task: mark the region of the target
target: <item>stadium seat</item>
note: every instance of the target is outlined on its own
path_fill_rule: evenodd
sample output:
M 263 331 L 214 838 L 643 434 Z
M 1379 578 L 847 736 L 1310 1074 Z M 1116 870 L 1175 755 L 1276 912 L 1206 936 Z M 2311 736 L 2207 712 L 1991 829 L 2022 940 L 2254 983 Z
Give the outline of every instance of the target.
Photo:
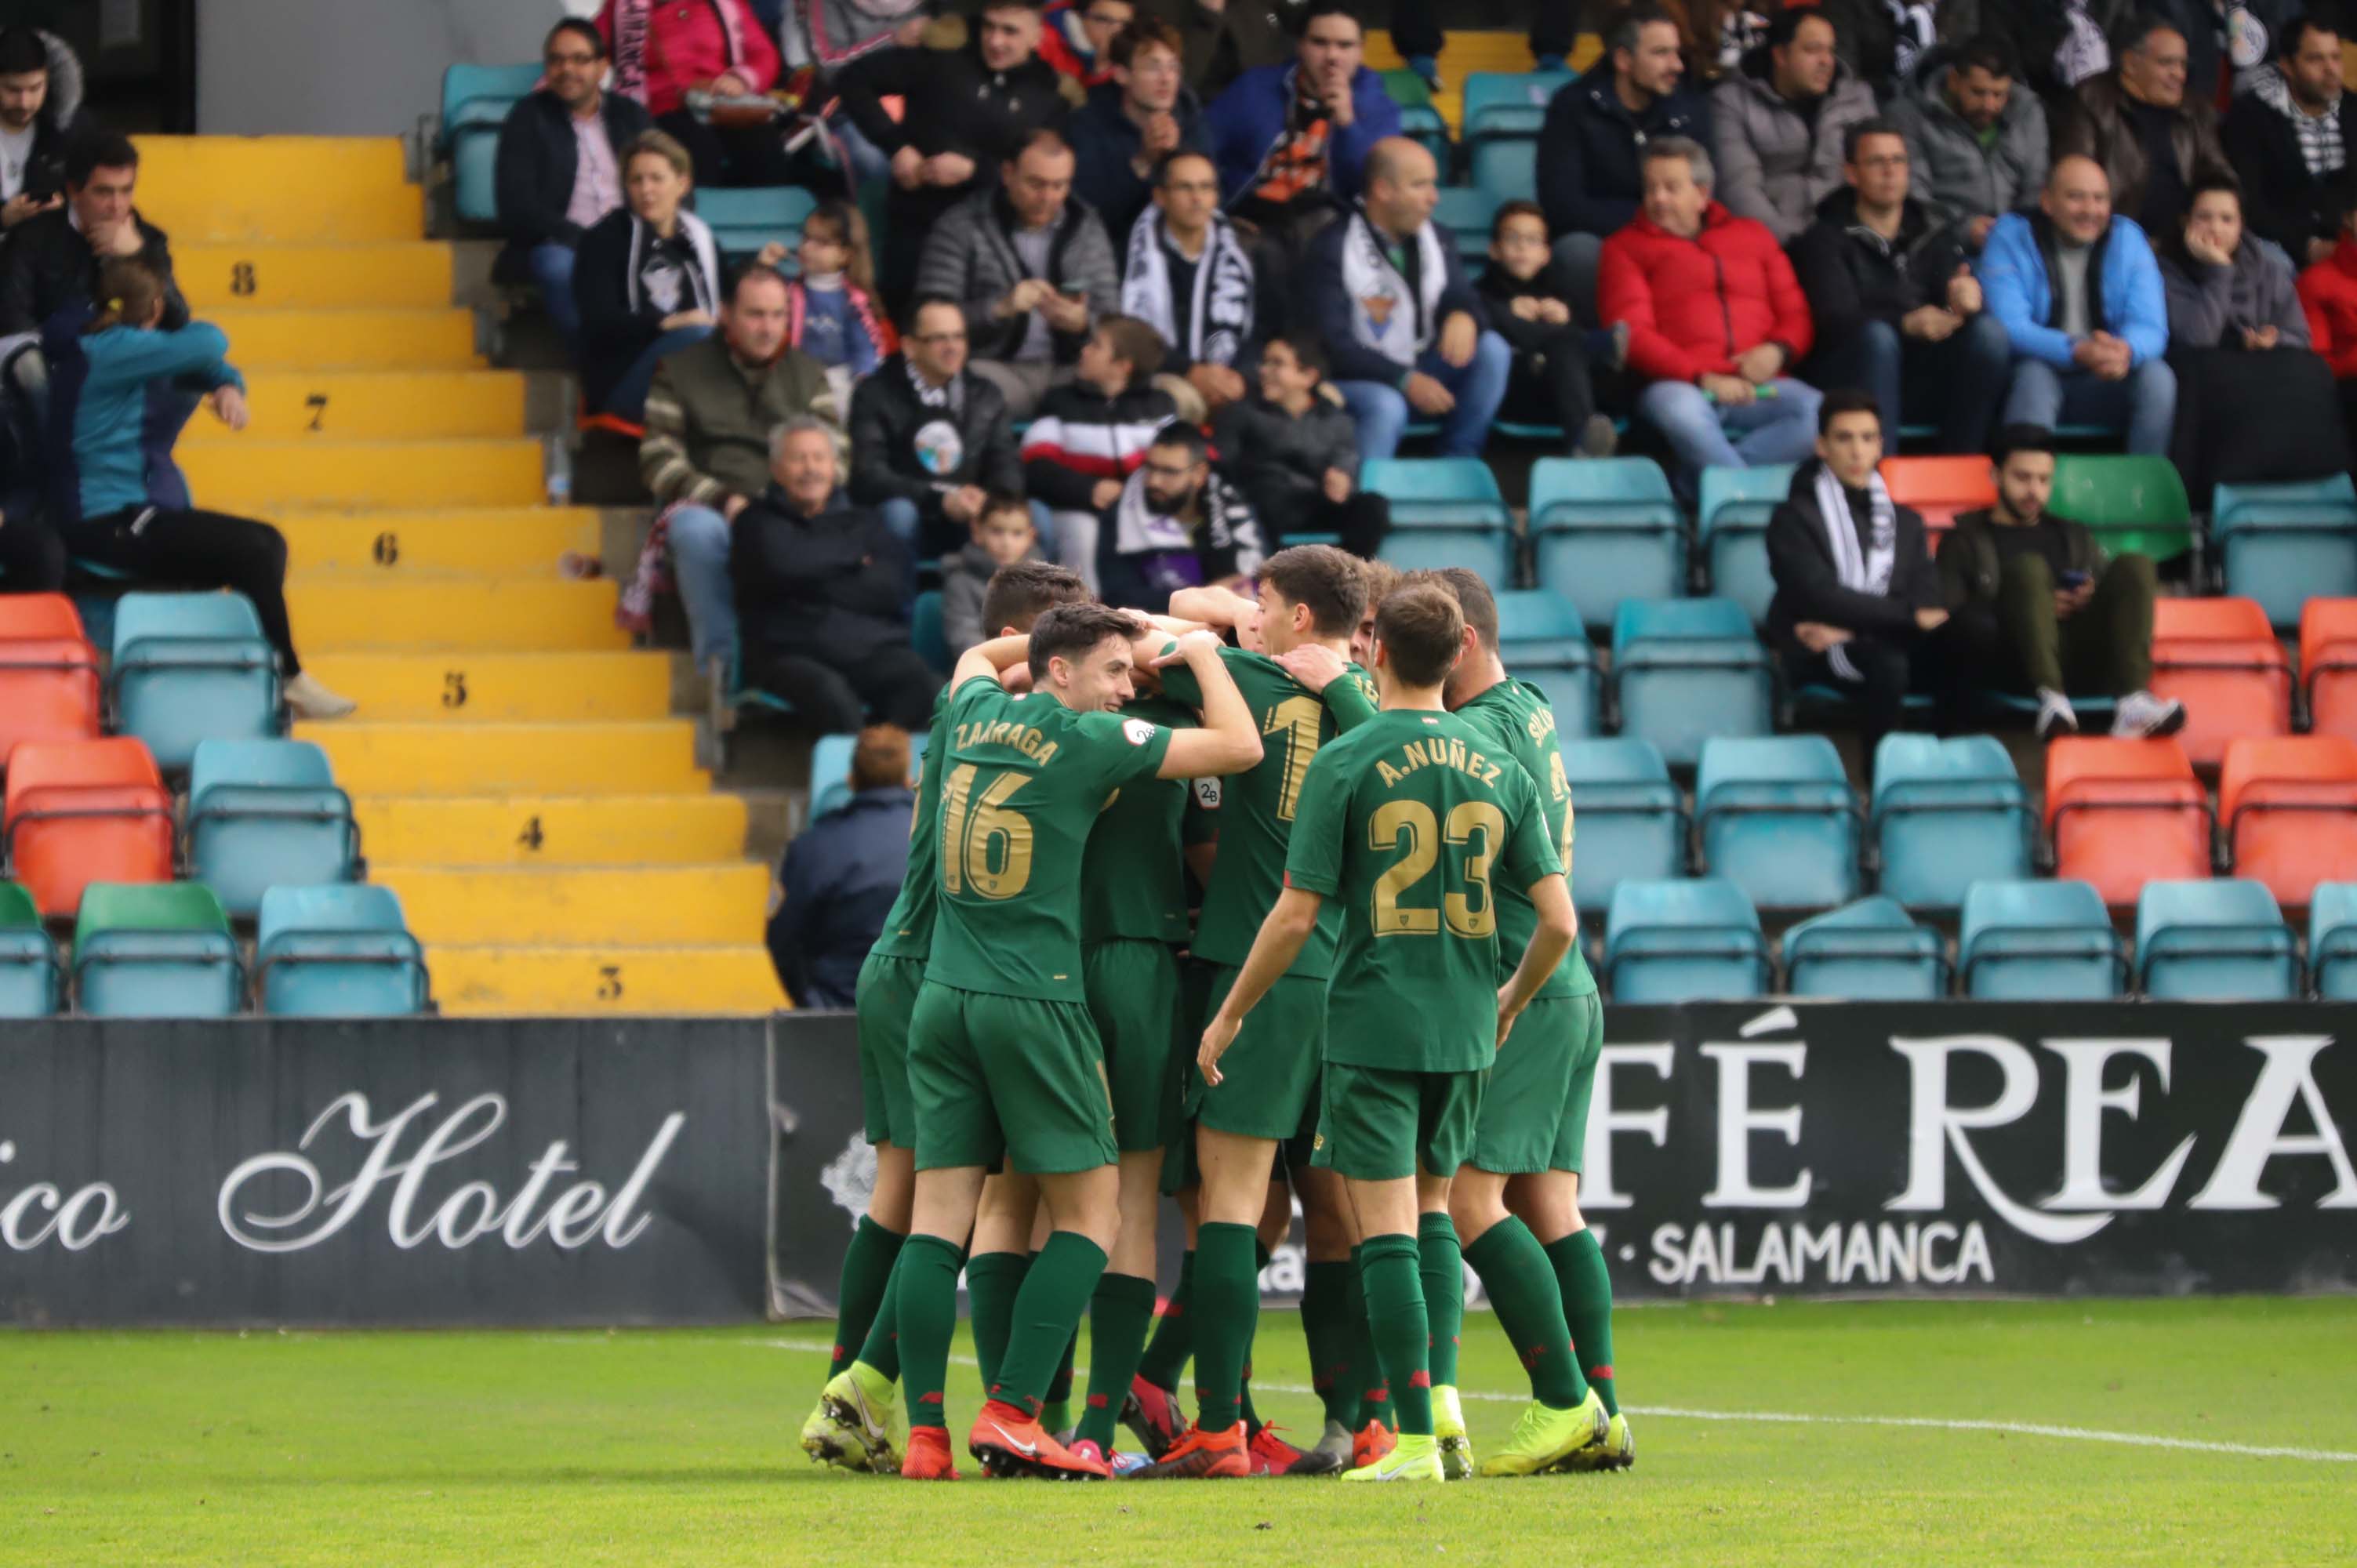
M 63 997 L 63 970 L 58 952 L 43 924 L 30 891 L 16 883 L 0 883 L 0 1018 L 42 1017 L 56 1013 Z
M 1896 899 L 1875 895 L 1792 926 L 1782 939 L 1787 993 L 1795 996 L 1838 1000 L 1932 1001 L 1946 994 L 1948 964 L 1938 932 L 1915 924 Z
M 2239 739 L 2229 745 L 2221 771 L 2218 809 L 2227 864 L 2236 875 L 2264 882 L 2283 907 L 2305 909 L 2317 882 L 2357 880 L 2357 741 L 2335 735 Z
M 2345 472 L 2325 479 L 2295 483 L 2216 486 L 2212 499 L 2212 532 L 2222 553 L 2227 592 L 2258 600 L 2273 625 L 2287 628 L 2300 622 L 2303 603 L 2314 596 L 2337 597 L 2357 596 L 2357 489 Z
M 1772 511 L 1787 498 L 1795 465 L 1768 465 L 1743 468 L 1710 467 L 1701 473 L 1697 514 L 1698 537 L 1713 595 L 1740 603 L 1753 623 L 1764 623 L 1774 591 L 1763 537 Z
M 2107 1000 L 2121 995 L 2128 969 L 2121 940 L 2110 922 L 2102 896 L 2090 884 L 2072 880 L 1992 880 L 1975 883 L 1968 890 L 1963 908 L 1957 962 L 1964 995 L 1979 1000 L 2031 1001 Z
M 1591 736 L 1600 725 L 1599 682 L 1593 650 L 1575 607 L 1558 594 L 1543 588 L 1497 593 L 1500 620 L 1500 655 L 1510 674 L 1541 690 L 1554 712 L 1559 736 Z
M 1738 886 L 1723 877 L 1622 882 L 1613 893 L 1608 919 L 1604 967 L 1614 1001 L 1630 1004 L 1748 999 L 1766 994 L 1773 984 L 1772 960 L 1755 909 Z
M 96 655 L 71 601 L 62 594 L 0 595 L 0 770 L 5 770 L 9 751 L 19 742 L 46 742 L 93 738 L 101 733 L 101 683 Z
M 2210 875 L 2212 819 L 2206 794 L 2195 779 L 2190 761 L 2173 738 L 2064 737 L 2050 743 L 2046 762 L 2045 824 L 2053 844 L 2055 875 L 2090 884 L 2111 908 L 2132 907 L 2147 879 L 2196 879 Z
M 2334 1001 L 2357 1000 L 2357 883 L 2320 883 L 2312 890 L 2308 962 L 2318 999 Z
M 211 890 L 197 883 L 122 884 L 93 882 L 82 894 L 77 917 L 72 961 L 79 1012 L 100 1017 L 222 1017 L 243 1010 L 245 971 L 224 909 Z
M 509 65 L 454 64 L 447 69 L 442 82 L 439 146 L 451 166 L 455 209 L 461 220 L 487 225 L 497 220 L 495 156 L 499 132 L 514 103 L 535 90 L 544 71 L 540 61 Z
M 1930 545 L 1935 553 L 1940 541 L 1959 513 L 1995 505 L 1997 496 L 1990 462 L 1981 456 L 1887 456 L 1878 467 L 1893 503 L 1911 507 L 1922 517 L 1930 533 Z
M 273 887 L 264 896 L 256 950 L 260 1009 L 272 1015 L 318 1016 L 405 1016 L 431 1010 L 427 972 L 420 945 L 407 929 L 398 897 L 390 888 L 366 885 L 334 885 L 301 887 Z
M 1621 733 L 1652 740 L 1673 767 L 1696 763 L 1704 742 L 1713 737 L 1764 735 L 1772 731 L 1773 668 L 1742 607 L 1727 598 L 1704 599 L 1622 602 L 1614 620 L 1612 682 Z
M 1472 183 L 1498 203 L 1512 199 L 1535 200 L 1536 141 L 1550 100 L 1574 78 L 1569 71 L 1536 71 L 1525 73 L 1469 72 L 1464 80 L 1461 141 L 1468 150 Z
M 1609 627 L 1623 599 L 1672 599 L 1686 591 L 1687 556 L 1684 521 L 1663 469 L 1650 458 L 1576 459 L 1555 457 L 1535 461 L 1530 473 L 1529 514 L 1537 583 L 1570 600 L 1587 627 Z
M 770 242 L 782 244 L 791 259 L 798 250 L 802 226 L 818 201 L 811 190 L 796 186 L 752 188 L 698 187 L 693 199 L 694 210 L 711 229 L 716 244 L 725 257 L 734 260 L 750 258 Z
M 1443 186 L 1438 191 L 1433 220 L 1453 239 L 1458 255 L 1469 272 L 1478 272 L 1487 256 L 1494 211 L 1503 198 L 1480 187 Z
M 2161 561 L 2183 553 L 2192 542 L 2190 507 L 2179 469 L 2165 456 L 2068 453 L 2059 456 L 2050 506 L 2052 514 L 2079 521 L 2094 531 L 2104 548 L 2111 553 L 2138 552 Z
M 274 651 L 264 637 L 252 602 L 234 593 L 132 594 L 124 596 L 116 607 L 111 671 L 117 729 L 145 741 L 159 768 L 171 772 L 190 767 L 197 744 L 204 739 L 265 737 L 279 732 L 279 687 Z
M 2357 737 L 2357 597 L 2339 598 L 2310 598 L 2302 608 L 2299 640 L 2300 676 L 2305 689 L 2310 733 Z
M 1880 890 L 1908 909 L 1957 910 L 1971 882 L 1992 877 L 2017 879 L 2030 876 L 2034 816 L 2011 757 L 1995 736 L 1971 736 L 1943 740 L 1921 734 L 1893 733 L 1877 746 L 1871 808 L 1872 827 L 1878 850 Z
M 2266 886 L 2253 880 L 2221 878 L 2188 882 L 2157 881 L 2147 884 L 2138 902 L 2136 966 L 2138 990 L 2152 1000 L 2294 1000 L 2300 994 L 2302 978 L 2298 940 Z
M 1822 735 L 1709 739 L 1703 745 L 1695 794 L 1703 870 L 1736 883 L 1757 908 L 1820 908 L 1846 903 L 1858 894 L 1861 829 L 1859 806 L 1832 742 Z
M 1481 458 L 1369 459 L 1362 465 L 1361 488 L 1390 499 L 1392 530 L 1379 552 L 1381 558 L 1404 571 L 1456 565 L 1470 567 L 1495 587 L 1508 586 L 1515 580 L 1512 520 L 1491 467 Z
M 20 745 L 12 755 L 5 793 L 5 833 L 11 875 L 28 888 L 44 916 L 63 918 L 77 910 L 86 884 L 168 881 L 173 866 L 172 799 L 164 789 L 153 758 L 140 741 L 128 736 L 74 742 Z
M 911 639 L 914 649 L 934 670 L 946 673 L 952 669 L 952 655 L 947 646 L 943 620 L 943 596 L 940 589 L 928 589 L 917 595 L 911 608 Z
M 851 798 L 848 779 L 857 736 L 850 733 L 820 736 L 813 745 L 811 758 L 809 818 L 813 820 L 842 808 Z M 910 735 L 910 786 L 915 786 L 930 736 L 926 732 L 919 731 Z
M 2262 607 L 2249 598 L 2182 598 L 2163 596 L 2155 602 L 2153 692 L 2184 703 L 2188 719 L 2177 738 L 2196 766 L 2213 767 L 2222 760 L 2228 742 L 2244 735 L 2287 735 L 2291 729 L 2292 675 L 2287 660 Z
M 310 741 L 272 740 L 209 740 L 199 744 L 193 762 L 185 829 L 187 875 L 211 887 L 233 918 L 250 918 L 258 913 L 264 890 L 272 886 L 343 882 L 353 876 L 359 859 L 359 834 L 350 797 L 336 786 L 327 753 Z
M 1576 908 L 1587 912 L 1609 908 L 1616 886 L 1624 880 L 1660 880 L 1685 874 L 1688 822 L 1684 802 L 1657 746 L 1642 738 L 1566 739 L 1560 748 L 1573 800 L 1575 840 L 1571 883 Z

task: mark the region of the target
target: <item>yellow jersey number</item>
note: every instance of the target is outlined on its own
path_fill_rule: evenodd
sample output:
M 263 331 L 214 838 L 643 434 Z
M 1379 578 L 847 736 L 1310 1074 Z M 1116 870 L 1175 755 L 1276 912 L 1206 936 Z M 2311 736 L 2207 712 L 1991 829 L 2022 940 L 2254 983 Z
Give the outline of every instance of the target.
M 942 811 L 940 875 L 944 892 L 958 895 L 970 886 L 975 896 L 999 901 L 1018 896 L 1028 885 L 1033 860 L 1034 836 L 1028 818 L 1006 804 L 1028 781 L 1028 776 L 1016 772 L 1002 773 L 976 798 L 973 790 L 978 765 L 967 764 L 955 768 L 947 779 Z
M 1370 848 L 1399 849 L 1405 839 L 1405 852 L 1379 878 L 1373 894 L 1372 928 L 1379 936 L 1437 934 L 1444 921 L 1453 934 L 1473 940 L 1491 936 L 1497 928 L 1489 876 L 1506 824 L 1502 811 L 1488 801 L 1464 801 L 1451 810 L 1444 825 L 1427 804 L 1404 799 L 1384 803 L 1370 818 Z M 1479 888 L 1478 902 L 1464 891 L 1450 891 L 1442 897 L 1439 909 L 1400 907 L 1400 898 L 1433 871 L 1442 844 L 1469 845 L 1479 833 L 1480 852 L 1465 855 L 1460 871 L 1467 890 Z

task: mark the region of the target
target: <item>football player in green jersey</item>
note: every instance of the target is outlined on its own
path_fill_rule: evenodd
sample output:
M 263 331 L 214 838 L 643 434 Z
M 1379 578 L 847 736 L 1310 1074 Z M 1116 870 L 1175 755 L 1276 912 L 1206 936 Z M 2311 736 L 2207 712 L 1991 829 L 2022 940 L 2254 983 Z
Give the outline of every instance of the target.
M 1188 633 L 1162 659 L 1185 668 L 1200 694 L 1202 728 L 1177 732 L 1118 711 L 1135 693 L 1132 673 L 1141 650 L 1153 659 L 1169 641 L 1159 630 L 1141 639 L 1135 617 L 1098 605 L 1063 605 L 1040 617 L 1029 639 L 998 639 L 963 655 L 952 677 L 937 837 L 938 896 L 933 945 L 909 1028 L 909 1075 L 917 1123 L 912 1230 L 900 1257 L 895 1298 L 912 1431 L 900 1475 L 922 1479 L 952 1477 L 943 1394 L 958 1277 L 986 1168 L 1001 1160 L 1037 1179 L 1054 1230 L 1025 1275 L 996 1384 L 967 1440 L 970 1450 L 993 1472 L 1082 1478 L 1106 1477 L 1104 1465 L 1073 1455 L 1038 1423 L 1044 1393 L 1116 1240 L 1119 1181 L 1111 1100 L 1099 1036 L 1088 1010 L 1081 942 L 1081 875 L 1087 837 L 1113 792 L 1156 779 L 1231 775 L 1260 761 L 1262 739 L 1210 633 Z M 1026 660 L 1033 691 L 1017 697 L 1001 686 L 999 670 Z
M 1327 904 L 1339 906 L 1343 922 L 1331 983 L 1318 1162 L 1342 1174 L 1360 1228 L 1365 1300 L 1400 1420 L 1397 1448 L 1344 1477 L 1361 1481 L 1444 1479 L 1434 1424 L 1419 1236 L 1426 1216 L 1447 1215 L 1449 1182 L 1470 1151 L 1487 1071 L 1523 1010 L 1569 948 L 1575 927 L 1567 889 L 1534 784 L 1484 733 L 1445 712 L 1441 689 L 1461 650 L 1464 622 L 1454 597 L 1433 585 L 1405 585 L 1385 598 L 1376 616 L 1374 656 L 1383 711 L 1323 749 L 1304 781 L 1281 894 L 1201 1042 L 1198 1060 L 1215 1081 L 1243 1022 L 1315 931 Z M 1602 1408 L 1573 1401 L 1563 1380 L 1572 1362 L 1561 1314 L 1534 1311 L 1534 1292 L 1495 1293 L 1495 1307 L 1543 1387 L 1516 1431 L 1516 1447 L 1544 1437 L 1553 1456 L 1602 1438 Z M 1530 938 L 1503 985 L 1500 984 L 1499 886 L 1523 889 L 1534 911 Z
M 909 1101 L 906 1058 L 908 1026 L 932 941 L 936 874 L 935 824 L 947 744 L 947 688 L 936 701 L 911 827 L 909 864 L 899 896 L 859 976 L 856 1003 L 866 1139 L 876 1149 L 877 1169 L 869 1203 L 844 1260 L 830 1385 L 852 1369 L 855 1353 L 869 1375 L 851 1380 L 836 1398 L 823 1397 L 802 1428 L 802 1445 L 814 1458 L 856 1469 L 895 1469 L 899 1460 L 895 1389 L 899 1365 L 888 1306 L 890 1274 L 908 1231 L 913 1187 L 914 1112 Z M 1088 601 L 1087 586 L 1076 573 L 1043 561 L 1024 561 L 998 569 L 985 586 L 983 624 L 1007 637 L 1027 633 L 1039 616 L 1056 605 Z

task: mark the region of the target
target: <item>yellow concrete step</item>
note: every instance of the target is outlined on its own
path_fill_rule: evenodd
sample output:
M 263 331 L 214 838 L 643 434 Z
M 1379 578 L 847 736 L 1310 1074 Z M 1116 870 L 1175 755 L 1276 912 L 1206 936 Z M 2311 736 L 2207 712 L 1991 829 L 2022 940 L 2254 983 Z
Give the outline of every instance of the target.
M 235 513 L 264 515 L 290 506 L 335 507 L 527 506 L 545 494 L 544 449 L 540 442 L 525 437 L 400 441 L 339 440 L 318 436 L 271 440 L 249 435 L 243 440 L 193 443 L 178 456 L 198 505 Z
M 372 864 L 508 866 L 565 865 L 625 865 L 722 862 L 741 856 L 747 834 L 747 805 L 741 797 L 722 791 L 696 794 L 595 797 L 528 795 L 440 799 L 396 796 L 359 798 L 355 802 L 364 852 Z
M 569 552 L 596 558 L 600 549 L 598 518 L 594 509 L 455 509 L 404 511 L 279 511 L 271 518 L 289 542 L 291 575 L 345 572 L 388 583 L 418 576 L 447 575 L 555 577 L 561 556 Z
M 640 795 L 706 791 L 709 776 L 694 763 L 694 725 L 685 720 L 570 724 L 495 724 L 461 726 L 436 723 L 378 722 L 358 716 L 341 721 L 297 724 L 293 734 L 328 750 L 338 784 L 355 796 Z
M 268 440 L 409 440 L 474 437 L 522 437 L 525 435 L 525 377 L 518 371 L 467 370 L 372 371 L 305 371 L 273 368 L 246 376 L 250 422 L 245 433 L 233 432 L 216 419 L 200 415 L 186 426 L 184 446 Z
M 138 140 L 142 159 L 137 201 L 144 217 L 166 229 L 178 244 L 267 240 L 281 243 L 350 243 L 416 240 L 424 234 L 424 192 L 406 182 L 404 152 L 398 138 L 259 137 L 145 137 Z
M 619 650 L 629 646 L 629 635 L 612 623 L 617 587 L 611 580 L 441 579 L 414 576 L 396 581 L 350 576 L 302 578 L 289 582 L 287 595 L 297 648 L 308 652 L 350 650 L 418 651 L 436 650 L 556 651 Z
M 479 368 L 483 362 L 476 351 L 476 324 L 470 312 L 456 308 L 255 309 L 242 306 L 210 309 L 201 314 L 229 335 L 231 361 L 242 371 L 283 368 L 368 370 Z
M 307 656 L 306 667 L 335 691 L 358 702 L 368 719 L 468 723 L 576 722 L 660 719 L 672 713 L 669 656 L 651 652 L 500 653 L 452 650 L 442 653 L 324 652 Z
M 397 892 L 413 932 L 425 943 L 580 947 L 759 943 L 763 937 L 770 880 L 769 869 L 748 861 L 682 866 L 606 868 L 497 869 L 371 865 L 371 879 Z
M 447 307 L 453 303 L 453 252 L 448 243 L 411 240 L 346 245 L 240 244 L 184 244 L 174 234 L 174 274 L 191 306 L 200 312 L 226 306 L 277 309 L 334 307 Z
M 436 1002 L 450 1015 L 766 1015 L 787 1005 L 767 950 L 755 944 L 732 946 L 607 948 L 443 946 L 427 950 Z

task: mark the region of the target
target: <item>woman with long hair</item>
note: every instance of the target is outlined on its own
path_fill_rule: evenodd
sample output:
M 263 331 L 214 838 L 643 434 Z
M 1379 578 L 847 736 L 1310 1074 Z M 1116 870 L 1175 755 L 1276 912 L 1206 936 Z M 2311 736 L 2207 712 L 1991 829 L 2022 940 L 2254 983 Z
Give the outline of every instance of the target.
M 633 423 L 641 421 L 648 387 L 659 360 L 710 335 L 723 299 L 719 251 L 708 227 L 683 206 L 694 187 L 691 159 L 679 142 L 662 131 L 649 131 L 632 141 L 622 156 L 625 205 L 592 227 L 581 241 L 574 274 L 581 328 L 579 367 L 587 406 Z

